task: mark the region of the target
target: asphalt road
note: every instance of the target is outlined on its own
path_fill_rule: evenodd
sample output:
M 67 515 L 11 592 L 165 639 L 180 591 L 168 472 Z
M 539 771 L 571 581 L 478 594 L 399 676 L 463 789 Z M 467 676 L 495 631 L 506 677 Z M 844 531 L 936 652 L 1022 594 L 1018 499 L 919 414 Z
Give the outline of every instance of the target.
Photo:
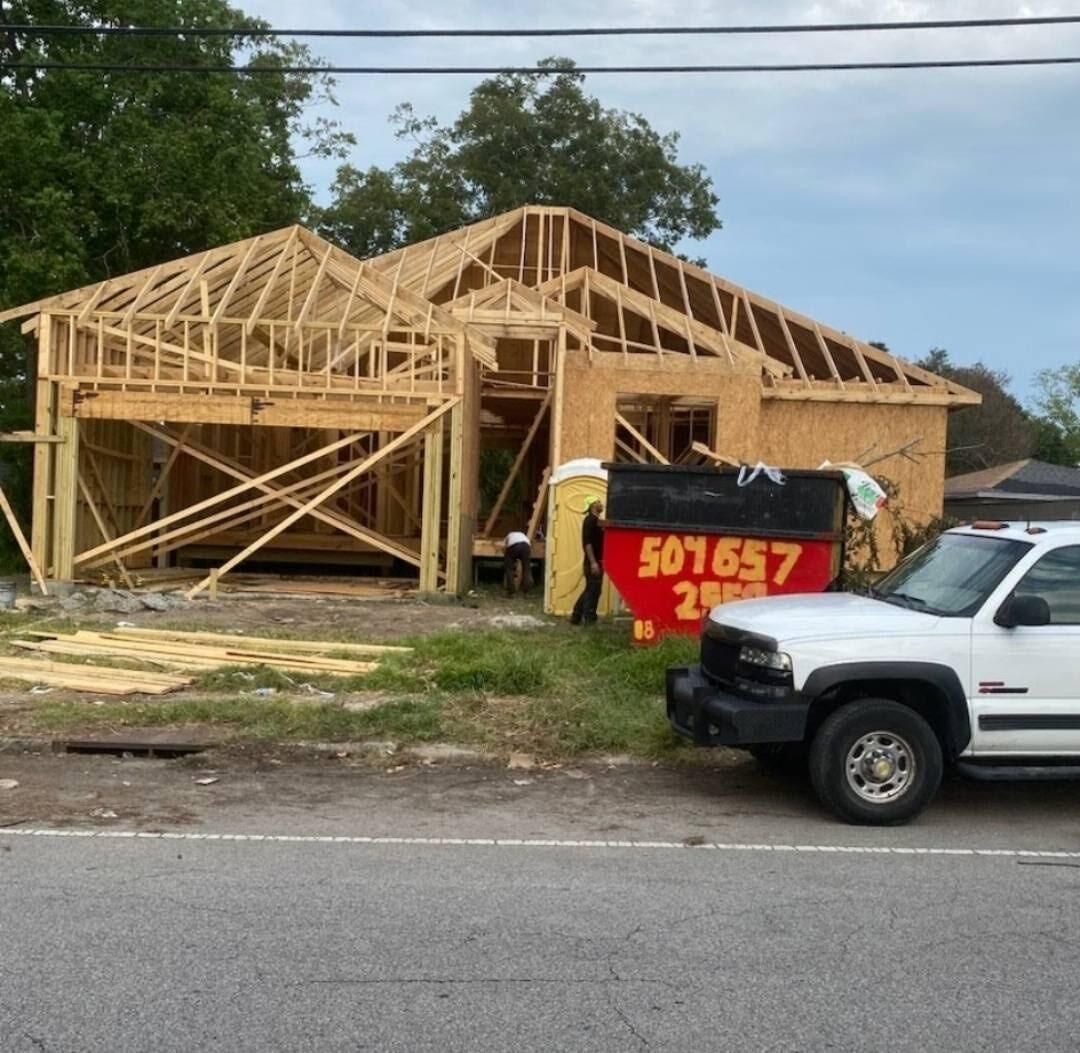
M 168 1050 L 185 1051 L 878 1050 L 1076 1050 L 1078 1025 L 1080 848 L 1073 823 L 1077 790 L 979 789 L 937 804 L 932 820 L 897 831 L 856 830 L 831 823 L 800 802 L 784 815 L 762 816 L 752 788 L 725 798 L 723 841 L 707 830 L 705 847 L 680 847 L 688 810 L 703 808 L 703 796 L 650 773 L 579 777 L 444 772 L 415 773 L 411 784 L 349 773 L 316 783 L 305 812 L 282 807 L 273 783 L 259 775 L 263 806 L 251 801 L 165 829 L 171 836 L 126 837 L 122 819 L 58 837 L 49 823 L 0 829 L 0 1049 L 7 1053 Z M 507 837 L 515 813 L 523 844 L 443 843 L 448 838 Z M 627 786 L 652 779 L 665 787 L 648 808 Z M 95 762 L 137 784 L 148 765 Z M 230 830 L 258 830 L 263 840 L 215 839 Z M 994 794 L 1007 803 L 1005 822 L 993 822 Z M 1040 834 L 1049 791 L 1056 806 Z M 300 775 L 281 773 L 298 794 Z M 420 833 L 419 843 L 387 842 Z

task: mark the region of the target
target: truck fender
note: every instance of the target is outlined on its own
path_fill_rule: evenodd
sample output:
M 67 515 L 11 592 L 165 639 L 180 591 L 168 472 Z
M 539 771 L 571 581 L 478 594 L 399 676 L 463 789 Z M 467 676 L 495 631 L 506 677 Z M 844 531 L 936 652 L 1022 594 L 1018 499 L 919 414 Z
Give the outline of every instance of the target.
M 934 687 L 945 701 L 944 713 L 933 713 L 938 719 L 931 720 L 943 738 L 943 744 L 948 755 L 957 756 L 966 749 L 971 737 L 970 713 L 967 697 L 957 672 L 949 666 L 936 663 L 904 661 L 847 663 L 819 668 L 810 674 L 800 693 L 811 702 L 847 684 L 864 683 L 898 682 L 914 686 L 922 684 Z

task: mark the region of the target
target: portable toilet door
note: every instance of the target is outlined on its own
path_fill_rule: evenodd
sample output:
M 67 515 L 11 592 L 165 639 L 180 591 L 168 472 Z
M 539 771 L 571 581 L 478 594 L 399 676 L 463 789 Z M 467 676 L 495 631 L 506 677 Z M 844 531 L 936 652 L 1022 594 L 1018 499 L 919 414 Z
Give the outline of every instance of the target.
M 546 541 L 545 592 L 545 612 L 557 616 L 569 616 L 584 587 L 584 555 L 581 542 L 582 525 L 586 514 L 585 503 L 589 496 L 595 495 L 606 501 L 607 475 L 599 459 L 579 459 L 565 464 L 556 469 L 549 484 L 548 525 Z M 615 611 L 618 597 L 606 575 L 597 612 L 604 617 Z

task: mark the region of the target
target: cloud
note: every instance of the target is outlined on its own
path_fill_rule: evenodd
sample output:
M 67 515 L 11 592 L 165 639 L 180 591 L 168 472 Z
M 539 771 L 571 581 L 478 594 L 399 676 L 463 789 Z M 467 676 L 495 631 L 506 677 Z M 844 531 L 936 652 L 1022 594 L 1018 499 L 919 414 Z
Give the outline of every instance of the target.
M 879 138 L 890 123 L 953 114 L 974 121 L 993 121 L 1024 107 L 1029 93 L 1074 73 L 1053 69 L 1013 69 L 1004 71 L 878 72 L 730 75 L 595 75 L 589 85 L 607 104 L 643 112 L 657 128 L 679 128 L 687 139 L 706 144 L 718 159 L 747 149 L 787 152 L 794 145 L 830 145 L 854 138 Z M 582 64 L 726 63 L 879 60 L 949 57 L 987 58 L 1080 51 L 1080 26 L 990 30 L 720 37 L 658 37 L 408 40 L 316 39 L 311 47 L 335 64 L 531 64 L 549 54 L 567 54 Z M 463 108 L 477 77 L 348 77 L 338 82 L 339 118 L 361 136 L 364 156 L 380 164 L 399 154 L 385 119 L 396 103 L 409 98 L 419 111 L 448 120 Z M 767 7 L 769 22 L 787 23 L 1013 15 L 1017 5 L 1009 0 L 955 0 L 947 5 L 913 0 L 782 0 Z M 637 0 L 630 4 L 599 0 L 585 9 L 570 0 L 551 0 L 539 16 L 534 7 L 514 13 L 513 26 L 664 24 L 671 21 L 671 4 L 657 0 Z M 491 27 L 508 25 L 505 7 L 467 0 L 455 6 L 449 22 L 445 5 L 380 2 L 365 4 L 363 23 L 374 27 Z M 303 7 L 305 24 L 338 28 L 359 23 L 349 0 L 317 0 Z M 296 6 L 289 0 L 253 0 L 248 9 L 279 25 L 296 21 Z M 679 6 L 679 22 L 693 25 L 717 22 L 715 3 L 687 0 Z M 737 0 L 723 6 L 725 23 L 762 21 L 762 4 Z M 1063 5 L 1049 2 L 1023 5 L 1034 14 L 1063 13 Z

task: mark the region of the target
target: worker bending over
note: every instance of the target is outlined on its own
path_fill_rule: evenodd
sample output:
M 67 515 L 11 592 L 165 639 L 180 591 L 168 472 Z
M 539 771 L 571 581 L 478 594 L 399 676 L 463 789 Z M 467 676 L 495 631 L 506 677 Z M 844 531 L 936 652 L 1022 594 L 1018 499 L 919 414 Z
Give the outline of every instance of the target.
M 531 545 L 529 537 L 521 531 L 511 531 L 504 540 L 504 569 L 505 585 L 508 596 L 513 596 L 518 588 L 518 565 L 520 565 L 520 588 L 523 595 L 527 595 L 532 587 L 531 554 Z

